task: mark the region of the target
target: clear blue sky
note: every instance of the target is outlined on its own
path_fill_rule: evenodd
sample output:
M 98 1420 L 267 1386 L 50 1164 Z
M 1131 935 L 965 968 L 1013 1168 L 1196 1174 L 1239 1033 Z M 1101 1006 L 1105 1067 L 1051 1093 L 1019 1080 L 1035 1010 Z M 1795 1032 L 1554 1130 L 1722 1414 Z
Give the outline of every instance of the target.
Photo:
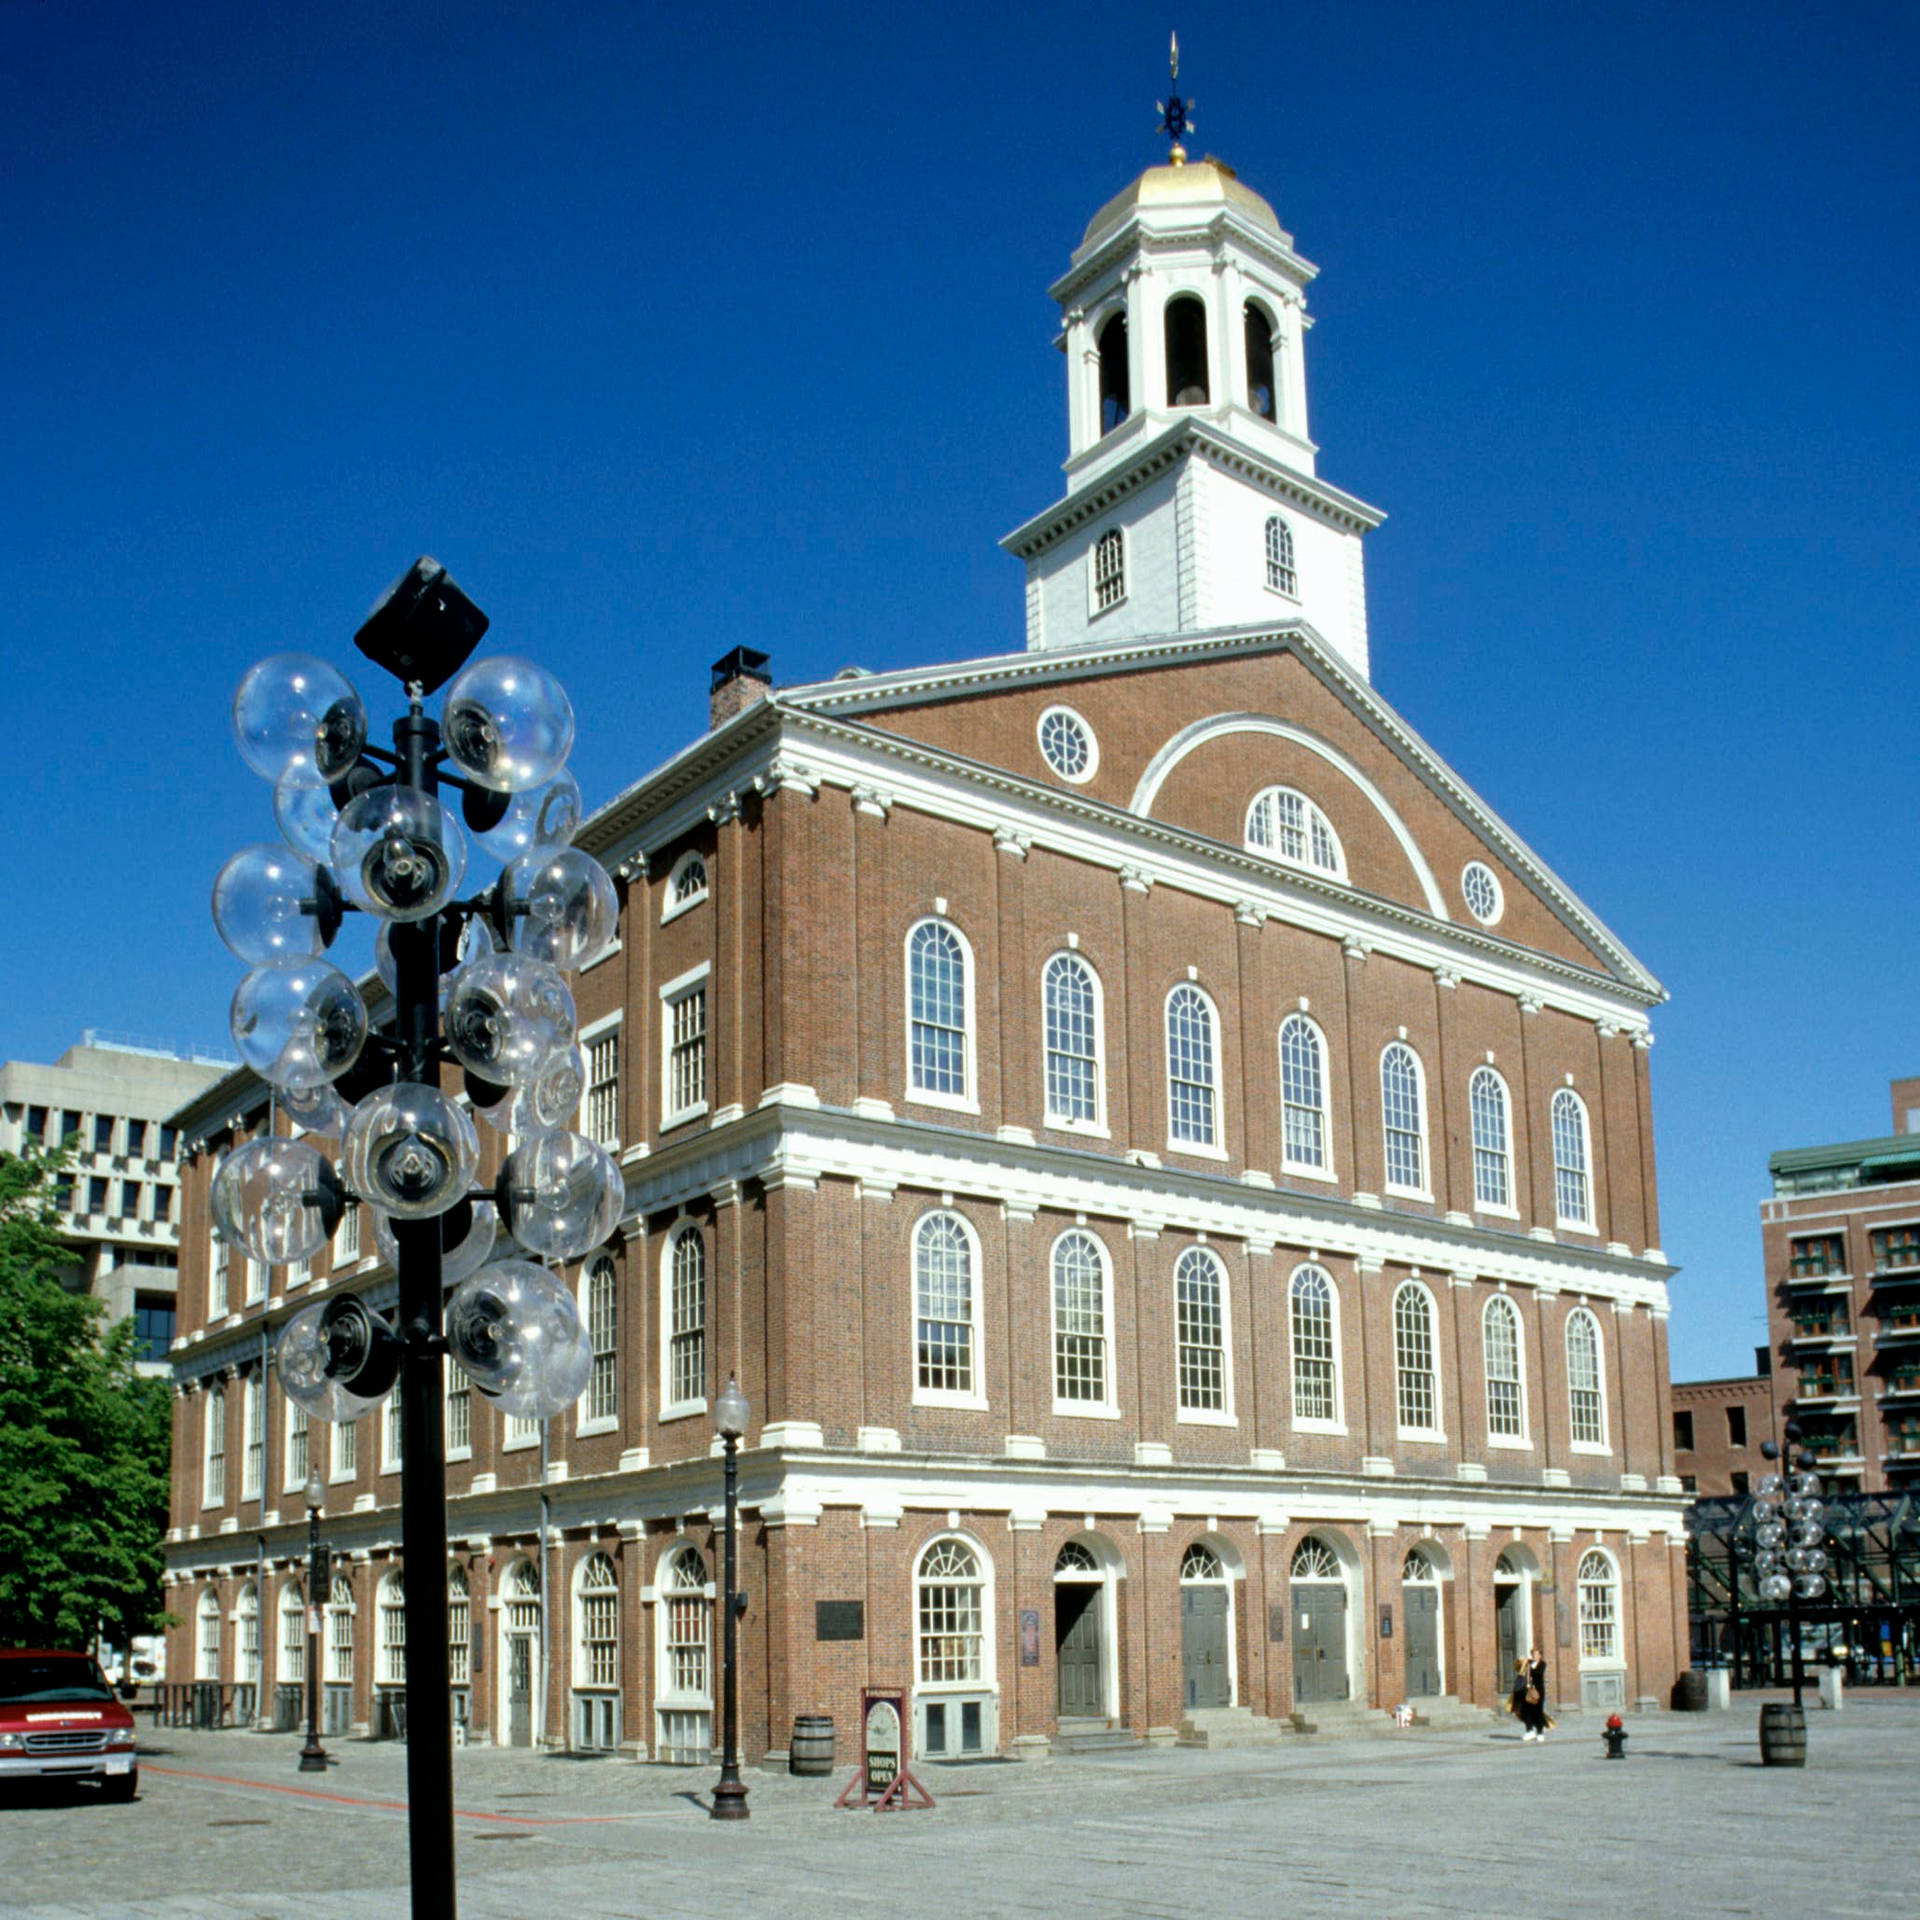
M 309 647 L 350 666 L 353 627 L 416 551 L 439 555 L 493 615 L 495 640 L 552 663 L 582 709 L 576 769 L 595 804 L 703 726 L 706 665 L 736 643 L 767 649 L 783 681 L 1019 648 L 1021 571 L 994 542 L 1057 492 L 1065 409 L 1047 288 L 1095 207 L 1154 159 L 1168 25 L 1179 26 L 1201 150 L 1232 160 L 1319 264 L 1308 372 L 1323 473 L 1393 516 L 1369 546 L 1376 682 L 1668 984 L 1654 1061 L 1677 1373 L 1741 1371 L 1762 1331 L 1757 1210 L 1771 1148 L 1885 1131 L 1887 1077 L 1920 1069 L 1914 986 L 1916 299 L 1920 15 L 1911 4 L 1525 4 L 973 8 L 464 4 L 0 4 L 0 482 L 8 772 L 0 1057 L 52 1058 L 87 1025 L 219 1040 L 235 970 L 207 921 L 207 886 L 228 850 L 272 833 L 267 797 L 227 744 L 225 702 L 259 653 Z

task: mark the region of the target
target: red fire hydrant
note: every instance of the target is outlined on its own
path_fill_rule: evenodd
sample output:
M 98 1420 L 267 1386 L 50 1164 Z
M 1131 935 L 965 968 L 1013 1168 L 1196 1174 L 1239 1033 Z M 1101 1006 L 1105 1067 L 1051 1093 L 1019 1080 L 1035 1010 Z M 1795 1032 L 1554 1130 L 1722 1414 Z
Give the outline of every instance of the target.
M 1625 1759 L 1625 1743 L 1628 1736 L 1621 1716 L 1616 1713 L 1608 1716 L 1603 1733 L 1606 1750 L 1605 1757 L 1612 1760 Z

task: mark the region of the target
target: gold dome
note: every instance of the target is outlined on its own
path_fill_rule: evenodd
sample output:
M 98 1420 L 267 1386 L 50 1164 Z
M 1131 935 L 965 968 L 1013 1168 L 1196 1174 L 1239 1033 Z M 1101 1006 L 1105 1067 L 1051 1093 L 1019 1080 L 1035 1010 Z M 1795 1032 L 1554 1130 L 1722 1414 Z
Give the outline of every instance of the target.
M 1171 209 L 1191 208 L 1202 214 L 1227 206 L 1277 238 L 1287 239 L 1269 202 L 1240 183 L 1231 166 L 1209 157 L 1198 162 L 1151 167 L 1095 214 L 1080 243 L 1083 250 L 1118 228 L 1133 211 L 1140 208 Z

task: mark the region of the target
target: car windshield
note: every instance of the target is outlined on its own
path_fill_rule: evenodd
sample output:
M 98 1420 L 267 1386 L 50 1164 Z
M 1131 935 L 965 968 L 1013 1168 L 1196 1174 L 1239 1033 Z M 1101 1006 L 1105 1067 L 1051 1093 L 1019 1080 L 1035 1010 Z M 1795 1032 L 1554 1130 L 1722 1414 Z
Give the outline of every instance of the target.
M 51 1655 L 0 1659 L 0 1704 L 43 1702 L 102 1701 L 114 1698 L 95 1661 L 83 1655 Z

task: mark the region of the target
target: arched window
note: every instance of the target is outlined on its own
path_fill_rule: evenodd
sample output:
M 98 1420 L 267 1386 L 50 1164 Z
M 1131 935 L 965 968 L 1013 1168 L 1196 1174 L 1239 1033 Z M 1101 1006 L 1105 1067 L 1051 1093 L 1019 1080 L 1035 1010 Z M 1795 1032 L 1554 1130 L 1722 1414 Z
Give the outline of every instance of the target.
M 337 1574 L 332 1581 L 327 1612 L 327 1657 L 325 1678 L 330 1685 L 351 1686 L 354 1676 L 355 1630 L 355 1605 L 350 1579 L 344 1574 Z
M 907 956 L 909 1019 L 909 1094 L 938 1103 L 962 1104 L 970 1100 L 972 1040 L 969 1017 L 971 956 L 958 932 L 944 921 L 928 919 L 918 922 L 908 935 Z
M 1178 1576 L 1183 1583 L 1217 1583 L 1226 1581 L 1226 1572 L 1219 1555 L 1205 1543 L 1195 1542 L 1185 1550 Z
M 1486 1382 L 1488 1430 L 1490 1437 L 1520 1440 L 1525 1437 L 1525 1419 L 1520 1318 L 1513 1301 L 1503 1294 L 1490 1297 L 1483 1312 L 1483 1348 Z
M 689 1546 L 678 1549 L 666 1559 L 658 1579 L 659 1648 L 656 1705 L 658 1758 L 676 1764 L 706 1764 L 711 1745 L 710 1728 L 712 1706 L 710 1640 L 712 1604 L 707 1592 L 708 1572 L 700 1552 Z
M 1204 406 L 1210 402 L 1206 308 L 1200 297 L 1185 293 L 1167 301 L 1164 319 L 1168 405 L 1177 407 Z
M 1341 1422 L 1341 1406 L 1336 1311 L 1337 1296 L 1331 1277 L 1319 1266 L 1305 1264 L 1296 1270 L 1290 1283 L 1293 1413 L 1294 1424 L 1332 1426 Z
M 1427 1555 L 1418 1549 L 1411 1549 L 1405 1556 L 1402 1569 L 1402 1583 L 1429 1584 L 1437 1583 L 1437 1576 L 1433 1564 Z
M 603 1552 L 592 1553 L 581 1565 L 575 1579 L 574 1745 L 580 1751 L 610 1751 L 617 1747 L 619 1618 L 619 1582 L 611 1559 Z
M 1397 1043 L 1387 1046 L 1381 1057 L 1381 1078 L 1386 1187 L 1423 1196 L 1427 1193 L 1423 1076 L 1418 1056 L 1406 1044 Z
M 1124 534 L 1119 527 L 1110 527 L 1101 533 L 1094 548 L 1093 601 L 1096 614 L 1124 601 L 1126 594 Z
M 307 1642 L 305 1598 L 301 1582 L 290 1577 L 281 1584 L 278 1597 L 279 1631 L 279 1649 L 277 1665 L 277 1680 L 284 1685 L 304 1685 L 307 1675 Z
M 469 1577 L 457 1562 L 450 1565 L 448 1572 L 449 1683 L 457 1688 L 471 1685 L 472 1610 Z M 455 1717 L 465 1719 L 464 1710 Z
M 1273 326 L 1267 315 L 1251 301 L 1244 306 L 1244 329 L 1249 409 L 1268 421 L 1277 421 L 1277 406 Z
M 1512 1209 L 1510 1106 L 1505 1082 L 1493 1068 L 1482 1065 L 1470 1077 L 1469 1100 L 1474 1164 L 1476 1205 L 1507 1210 Z
M 1597 1549 L 1584 1553 L 1577 1571 L 1577 1596 L 1580 1632 L 1580 1649 L 1582 1664 L 1614 1662 L 1619 1659 L 1619 1599 L 1617 1570 L 1609 1556 Z
M 1128 328 L 1125 312 L 1116 312 L 1099 329 L 1097 340 L 1099 371 L 1100 431 L 1104 436 L 1127 419 L 1131 412 Z
M 1338 1582 L 1344 1580 L 1337 1555 L 1328 1544 L 1315 1536 L 1309 1536 L 1298 1545 L 1291 1563 L 1289 1579 L 1294 1582 Z
M 1176 1266 L 1176 1298 L 1178 1405 L 1181 1412 L 1225 1414 L 1229 1408 L 1225 1336 L 1225 1282 L 1221 1265 L 1209 1250 L 1195 1246 L 1183 1252 Z
M 1054 1563 L 1054 1579 L 1080 1579 L 1097 1580 L 1102 1577 L 1100 1566 L 1091 1550 L 1082 1542 L 1068 1541 L 1061 1549 Z
M 689 851 L 681 856 L 669 874 L 661 916 L 663 924 L 707 898 L 709 891 L 709 876 L 706 861 L 699 852 Z
M 221 1626 L 219 1600 L 213 1588 L 209 1587 L 203 1591 L 197 1607 L 198 1627 L 196 1650 L 195 1679 L 216 1680 L 221 1679 Z
M 1217 1147 L 1217 1048 L 1214 1010 L 1208 997 L 1196 986 L 1181 983 L 1172 990 L 1166 1002 L 1167 1059 L 1170 1145 Z
M 1320 1173 L 1329 1172 L 1326 1052 L 1324 1039 L 1315 1023 L 1302 1013 L 1290 1014 L 1281 1025 L 1279 1039 L 1283 1117 L 1283 1170 Z
M 1091 967 L 1075 953 L 1054 954 L 1043 971 L 1043 1008 L 1046 1118 L 1049 1125 L 1091 1128 L 1101 1125 L 1101 1002 L 1099 982 Z
M 1398 1425 L 1403 1432 L 1426 1434 L 1439 1431 L 1433 1300 L 1419 1283 L 1406 1282 L 1396 1292 L 1394 1306 L 1397 1412 Z
M 1589 1169 L 1589 1130 L 1587 1110 L 1579 1095 L 1567 1087 L 1555 1092 L 1551 1106 L 1551 1127 L 1555 1172 L 1555 1191 L 1557 1222 L 1560 1226 L 1589 1228 L 1594 1224 Z
M 402 1686 L 406 1678 L 406 1636 L 404 1574 L 395 1568 L 383 1577 L 377 1590 L 378 1633 L 377 1684 L 384 1686 Z
M 698 1226 L 688 1225 L 670 1237 L 665 1256 L 663 1321 L 666 1328 L 663 1390 L 667 1404 L 662 1413 L 687 1413 L 704 1407 L 706 1391 L 705 1331 L 707 1312 L 706 1266 L 703 1240 Z
M 954 1213 L 936 1212 L 924 1216 L 915 1228 L 913 1244 L 916 1361 L 915 1398 L 935 1402 L 977 1402 L 976 1363 L 978 1291 L 974 1243 L 965 1223 Z
M 1265 532 L 1266 583 L 1269 589 L 1296 598 L 1298 590 L 1294 535 L 1290 526 L 1281 516 L 1273 515 L 1266 521 Z
M 1585 1308 L 1575 1308 L 1565 1324 L 1569 1396 L 1570 1438 L 1575 1447 L 1606 1448 L 1600 1331 L 1594 1315 Z
M 937 1540 L 923 1553 L 916 1572 L 917 1673 L 920 1686 L 974 1684 L 985 1679 L 983 1577 L 979 1555 L 969 1543 L 952 1537 Z
M 1105 1407 L 1109 1400 L 1107 1274 L 1104 1251 L 1099 1241 L 1087 1232 L 1075 1230 L 1062 1234 L 1054 1245 L 1051 1265 L 1054 1332 L 1054 1371 L 1056 1411 L 1079 1411 L 1091 1406 Z
M 240 1587 L 236 1605 L 236 1645 L 235 1680 L 257 1688 L 261 1677 L 260 1611 L 258 1587 L 249 1580 Z
M 614 1422 L 618 1412 L 618 1300 L 616 1271 L 612 1259 L 602 1255 L 591 1263 L 585 1279 L 584 1317 L 593 1358 L 587 1386 L 579 1414 L 584 1422 Z
M 214 1385 L 205 1395 L 203 1417 L 203 1505 L 223 1505 L 226 1495 L 226 1396 L 223 1388 Z
M 1258 794 L 1247 812 L 1246 843 L 1249 849 L 1265 853 L 1285 863 L 1344 879 L 1344 858 L 1336 835 L 1322 809 L 1295 789 L 1274 786 Z

